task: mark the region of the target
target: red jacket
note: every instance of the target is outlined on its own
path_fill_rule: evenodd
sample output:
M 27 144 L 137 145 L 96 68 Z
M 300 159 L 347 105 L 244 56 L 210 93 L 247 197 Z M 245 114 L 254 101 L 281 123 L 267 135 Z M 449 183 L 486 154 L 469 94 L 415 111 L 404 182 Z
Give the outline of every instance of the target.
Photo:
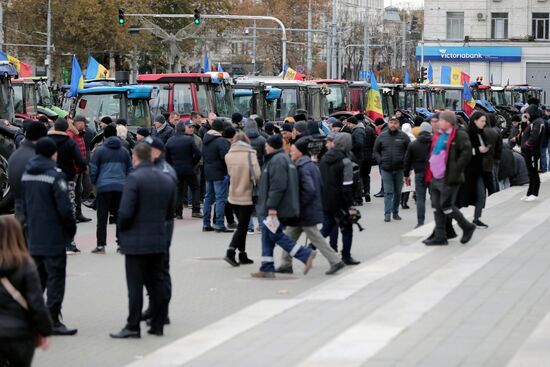
M 81 154 L 83 158 L 87 161 L 87 155 L 85 142 L 83 136 L 71 129 L 67 129 L 67 135 L 76 142 L 79 148 Z M 81 174 L 82 170 L 78 167 L 76 167 L 76 172 Z

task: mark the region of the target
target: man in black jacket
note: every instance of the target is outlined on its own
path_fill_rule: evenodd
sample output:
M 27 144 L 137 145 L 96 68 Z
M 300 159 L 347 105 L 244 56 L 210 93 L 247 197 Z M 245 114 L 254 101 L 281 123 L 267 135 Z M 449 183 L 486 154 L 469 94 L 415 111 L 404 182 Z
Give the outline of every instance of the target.
M 351 255 L 351 251 L 353 236 L 353 228 L 350 222 L 340 220 L 349 216 L 353 203 L 353 163 L 349 157 L 352 143 L 351 136 L 347 133 L 337 133 L 335 136 L 329 135 L 326 140 L 327 152 L 320 161 L 320 167 L 322 182 L 322 196 L 324 216 L 323 225 L 321 231 L 324 237 L 329 236 L 335 226 L 339 225 L 342 235 L 343 248 L 342 251 L 342 261 L 347 265 L 358 265 L 360 262 L 354 259 Z M 331 243 L 335 251 L 338 251 L 336 243 Z
M 380 166 L 384 190 L 384 222 L 390 222 L 392 213 L 394 220 L 401 220 L 399 213 L 399 208 L 403 183 L 403 173 L 404 159 L 410 140 L 408 136 L 400 130 L 400 120 L 392 116 L 388 124 L 388 128 L 379 135 L 374 146 L 374 155 Z
M 54 122 L 54 130 L 49 132 L 48 135 L 56 144 L 57 148 L 57 165 L 65 175 L 68 184 L 69 196 L 73 207 L 73 211 L 76 216 L 76 166 L 83 172 L 87 170 L 87 164 L 84 157 L 83 157 L 77 144 L 66 132 L 69 126 L 67 120 L 59 118 Z M 68 245 L 66 250 L 67 254 L 77 254 L 81 252 L 75 245 L 74 240 Z
M 176 171 L 178 178 L 178 197 L 176 209 L 176 219 L 183 219 L 183 199 L 187 185 L 191 189 L 192 195 L 192 217 L 202 218 L 200 211 L 200 199 L 199 184 L 194 167 L 200 162 L 202 155 L 195 143 L 193 137 L 185 134 L 185 127 L 183 122 L 178 122 L 175 128 L 176 134 L 169 139 L 166 145 L 166 160 Z
M 21 143 L 20 147 L 10 156 L 8 163 L 8 177 L 10 188 L 14 196 L 14 202 L 15 216 L 21 223 L 22 217 L 21 187 L 22 188 L 21 178 L 29 161 L 35 156 L 35 144 L 38 139 L 47 135 L 47 128 L 40 122 L 35 121 L 28 126 L 25 132 L 25 138 Z
M 417 228 L 424 225 L 425 217 L 425 207 L 427 187 L 425 179 L 425 171 L 427 166 L 432 139 L 432 128 L 429 122 L 423 122 L 420 127 L 420 132 L 418 138 L 409 144 L 405 155 L 404 170 L 405 182 L 409 187 L 411 183 L 410 174 L 412 169 L 414 172 L 416 200 L 417 214 L 417 224 L 415 228 Z
M 345 131 L 351 131 L 352 143 L 352 147 L 351 151 L 353 154 L 352 158 L 356 164 L 360 167 L 362 166 L 364 159 L 364 147 L 366 136 L 365 130 L 363 125 L 359 123 L 357 119 L 353 116 L 347 118 L 346 127 Z M 354 191 L 354 203 L 357 205 L 362 205 L 362 185 L 358 185 Z
M 363 146 L 363 159 L 362 163 L 360 167 L 360 171 L 363 189 L 363 194 L 366 203 L 371 201 L 370 194 L 370 174 L 373 162 L 373 150 L 376 138 L 376 135 L 374 129 L 370 124 L 363 120 L 363 124 L 365 129 L 365 138 Z
M 266 146 L 266 159 L 261 175 L 258 193 L 258 215 L 267 218 L 266 222 L 278 223 L 277 228 L 271 228 L 266 224 L 262 230 L 262 259 L 260 271 L 251 274 L 252 277 L 261 278 L 274 278 L 275 271 L 273 253 L 275 244 L 281 246 L 285 251 L 305 264 L 304 275 L 310 270 L 316 253 L 309 248 L 299 245 L 296 241 L 288 237 L 283 231 L 283 226 L 293 223 L 298 220 L 300 207 L 298 174 L 296 167 L 282 149 L 283 145 L 282 136 L 274 135 L 268 138 Z
M 224 221 L 225 205 L 227 201 L 228 193 L 228 188 L 227 167 L 225 161 L 225 156 L 229 150 L 230 146 L 229 141 L 222 136 L 223 126 L 223 120 L 217 118 L 212 124 L 212 129 L 207 132 L 203 141 L 203 154 L 204 170 L 206 182 L 206 188 L 203 212 L 203 231 L 208 232 L 212 231 L 229 233 L 234 231 L 226 228 Z M 211 225 L 211 207 L 215 202 L 215 224 L 213 228 Z
M 164 286 L 163 261 L 169 241 L 169 236 L 167 222 L 172 220 L 175 207 L 176 187 L 172 179 L 161 171 L 153 167 L 151 146 L 145 144 L 138 144 L 134 150 L 133 157 L 135 169 L 128 177 L 122 196 L 118 219 L 120 234 L 121 251 L 125 256 L 129 304 L 129 314 L 126 325 L 120 332 L 109 335 L 113 338 L 140 338 L 140 329 L 141 313 L 143 305 L 143 288 L 147 283 L 150 287 L 152 316 L 149 334 L 161 336 L 163 332 L 167 306 Z
M 530 122 L 523 133 L 521 139 L 521 147 L 522 153 L 525 159 L 529 175 L 529 187 L 526 195 L 520 200 L 528 202 L 537 201 L 540 188 L 540 179 L 538 169 L 538 164 L 540 157 L 542 139 L 545 133 L 544 129 L 545 125 L 541 115 L 540 109 L 535 105 L 531 105 L 524 111 L 524 117 Z
M 42 286 L 47 292 L 47 305 L 54 324 L 53 335 L 73 335 L 77 333 L 77 329 L 69 329 L 61 321 L 61 311 L 65 290 L 66 268 L 66 247 L 70 244 L 76 233 L 76 222 L 72 205 L 69 198 L 67 182 L 62 172 L 56 167 L 57 149 L 55 142 L 49 137 L 43 137 L 36 142 L 36 156 L 30 160 L 22 177 L 22 189 L 21 193 L 23 221 L 24 227 L 26 227 L 29 250 L 36 264 L 40 275 Z
M 169 138 L 173 136 L 174 132 L 174 130 L 166 120 L 164 116 L 163 115 L 159 115 L 155 117 L 153 124 L 154 128 L 153 131 L 153 135 L 158 137 L 162 140 L 165 145 Z

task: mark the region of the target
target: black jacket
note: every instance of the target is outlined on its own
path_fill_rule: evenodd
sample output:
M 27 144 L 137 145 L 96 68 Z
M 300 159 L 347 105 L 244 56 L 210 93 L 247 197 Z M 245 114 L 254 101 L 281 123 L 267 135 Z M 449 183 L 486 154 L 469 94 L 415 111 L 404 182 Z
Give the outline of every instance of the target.
M 24 309 L 14 299 L 0 283 L 0 339 L 21 339 L 36 338 L 37 333 L 43 336 L 50 336 L 52 333 L 52 323 L 49 312 L 44 302 L 43 291 L 35 264 L 31 263 L 19 269 L 12 269 L 0 268 L 0 278 L 6 277 L 10 282 L 21 294 L 28 304 L 29 310 Z
M 203 149 L 203 159 L 205 179 L 209 181 L 216 181 L 223 180 L 226 175 L 227 177 L 227 167 L 225 161 L 225 156 L 230 148 L 230 144 L 228 140 L 221 135 L 221 133 L 211 129 L 204 137 L 203 142 L 204 142 Z
M 544 128 L 545 124 L 540 114 L 540 110 L 534 105 L 530 105 L 524 112 L 529 113 L 530 117 L 530 122 L 525 130 L 522 135 L 521 144 L 521 148 L 523 153 L 535 156 L 539 156 L 543 138 L 545 134 Z
M 211 125 L 207 122 L 203 124 L 202 124 L 198 130 L 197 134 L 201 139 L 205 139 L 204 138 L 207 133 L 207 132 L 211 130 Z
M 174 134 L 174 130 L 167 121 L 158 129 L 153 129 L 153 135 L 156 136 L 162 140 L 164 144 L 166 144 L 169 138 L 173 136 Z
M 19 148 L 10 156 L 8 163 L 8 177 L 10 188 L 14 196 L 15 200 L 19 200 L 21 196 L 21 178 L 29 161 L 35 156 L 35 144 L 27 140 L 24 140 L 21 144 Z
M 319 169 L 309 156 L 303 156 L 295 162 L 298 170 L 300 203 L 300 213 L 298 225 L 301 226 L 314 226 L 323 222 L 323 216 L 321 196 L 321 177 Z
M 245 132 L 250 141 L 251 146 L 256 150 L 258 162 L 261 168 L 264 162 L 265 150 L 266 139 L 262 136 L 257 128 L 255 129 L 245 129 Z
M 374 130 L 371 126 L 367 125 L 366 127 L 365 125 L 365 140 L 363 146 L 363 160 L 369 162 L 373 161 L 373 151 L 376 139 L 376 135 Z
M 335 213 L 341 210 L 348 210 L 353 204 L 353 164 L 350 159 L 343 150 L 335 148 L 329 150 L 323 157 L 320 162 L 320 169 L 322 181 L 322 199 L 324 211 Z
M 352 151 L 358 163 L 362 162 L 364 159 L 364 146 L 366 138 L 365 128 L 361 126 L 357 126 L 352 129 L 351 135 L 352 137 Z
M 503 180 L 510 177 L 514 176 L 516 170 L 516 166 L 513 154 L 512 148 L 508 145 L 505 144 L 502 151 L 501 158 L 498 169 L 498 180 Z
M 374 147 L 374 155 L 376 160 L 382 169 L 388 171 L 393 171 L 403 169 L 405 156 L 410 140 L 406 133 L 399 130 L 392 132 L 388 129 L 383 131 L 376 140 Z
M 265 155 L 265 161 L 260 179 L 258 194 L 258 211 L 259 215 L 266 217 L 269 209 L 277 210 L 279 219 L 291 219 L 298 218 L 300 207 L 298 175 L 296 166 L 284 152 L 281 148 L 273 153 Z
M 56 168 L 55 161 L 37 154 L 28 164 L 22 179 L 22 196 L 23 222 L 26 227 L 29 250 L 32 256 L 61 256 L 65 254 L 65 249 L 71 242 L 76 232 L 76 223 L 71 202 L 69 198 L 67 183 L 62 172 Z
M 409 144 L 405 155 L 404 162 L 404 173 L 405 177 L 410 177 L 410 172 L 412 169 L 416 173 L 424 173 L 427 167 L 432 139 L 432 134 L 428 132 L 423 132 L 419 134 L 417 139 Z
M 183 134 L 177 134 L 169 139 L 166 145 L 166 161 L 172 165 L 177 174 L 182 176 L 193 175 L 195 174 L 194 166 L 201 161 L 202 154 L 196 145 L 192 136 Z
M 168 223 L 174 218 L 176 197 L 176 185 L 172 178 L 158 169 L 153 167 L 152 163 L 142 162 L 128 177 L 122 195 L 118 216 L 118 224 L 121 252 L 126 255 L 145 255 L 165 252 L 170 241 Z
M 78 144 L 65 133 L 56 131 L 52 131 L 47 135 L 53 140 L 54 140 L 57 146 L 57 165 L 65 175 L 68 181 L 73 181 L 76 174 L 76 167 L 80 168 L 83 172 L 87 169 L 87 164 L 79 149 Z

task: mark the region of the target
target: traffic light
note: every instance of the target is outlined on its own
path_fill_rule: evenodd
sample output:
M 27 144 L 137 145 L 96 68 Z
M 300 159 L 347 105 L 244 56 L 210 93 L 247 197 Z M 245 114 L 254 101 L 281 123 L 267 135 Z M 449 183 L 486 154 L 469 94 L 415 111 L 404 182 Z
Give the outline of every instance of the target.
M 118 9 L 119 24 L 122 25 L 126 24 L 125 23 L 125 9 L 121 7 L 121 8 Z
M 423 67 L 421 67 L 421 71 L 420 76 L 421 74 L 421 78 L 420 82 L 422 83 L 428 79 L 428 72 L 427 68 Z
M 197 9 L 195 9 L 194 12 L 194 24 L 196 25 L 200 25 L 201 21 L 200 16 L 200 11 Z

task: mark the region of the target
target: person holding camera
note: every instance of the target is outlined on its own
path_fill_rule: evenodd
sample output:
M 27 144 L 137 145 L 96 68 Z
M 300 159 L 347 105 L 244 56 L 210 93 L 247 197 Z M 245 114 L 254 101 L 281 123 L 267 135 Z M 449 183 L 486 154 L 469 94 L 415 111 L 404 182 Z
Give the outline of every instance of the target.
M 317 227 L 317 225 L 323 222 L 321 199 L 321 177 L 319 169 L 309 156 L 309 139 L 301 139 L 291 146 L 290 151 L 290 156 L 297 168 L 298 175 L 300 206 L 300 214 L 298 222 L 286 228 L 285 233 L 292 239 L 297 241 L 302 233 L 304 232 L 309 240 L 321 253 L 329 262 L 330 268 L 325 274 L 330 275 L 335 274 L 345 266 L 336 253 L 327 242 Z M 288 252 L 283 252 L 281 266 L 275 271 L 279 273 L 293 273 L 292 264 L 292 258 Z
M 353 163 L 349 157 L 352 146 L 352 139 L 350 134 L 344 133 L 339 133 L 335 135 L 329 135 L 326 140 L 326 146 L 328 150 L 321 160 L 320 165 L 320 169 L 322 181 L 322 199 L 324 216 L 323 225 L 321 232 L 324 238 L 329 236 L 335 226 L 339 226 L 342 234 L 343 247 L 342 252 L 342 261 L 347 265 L 357 265 L 361 262 L 356 260 L 351 256 L 351 251 L 353 235 L 353 222 L 350 220 L 345 220 L 356 211 L 352 208 L 354 200 L 353 195 Z M 337 251 L 337 247 L 333 246 L 334 250 Z

